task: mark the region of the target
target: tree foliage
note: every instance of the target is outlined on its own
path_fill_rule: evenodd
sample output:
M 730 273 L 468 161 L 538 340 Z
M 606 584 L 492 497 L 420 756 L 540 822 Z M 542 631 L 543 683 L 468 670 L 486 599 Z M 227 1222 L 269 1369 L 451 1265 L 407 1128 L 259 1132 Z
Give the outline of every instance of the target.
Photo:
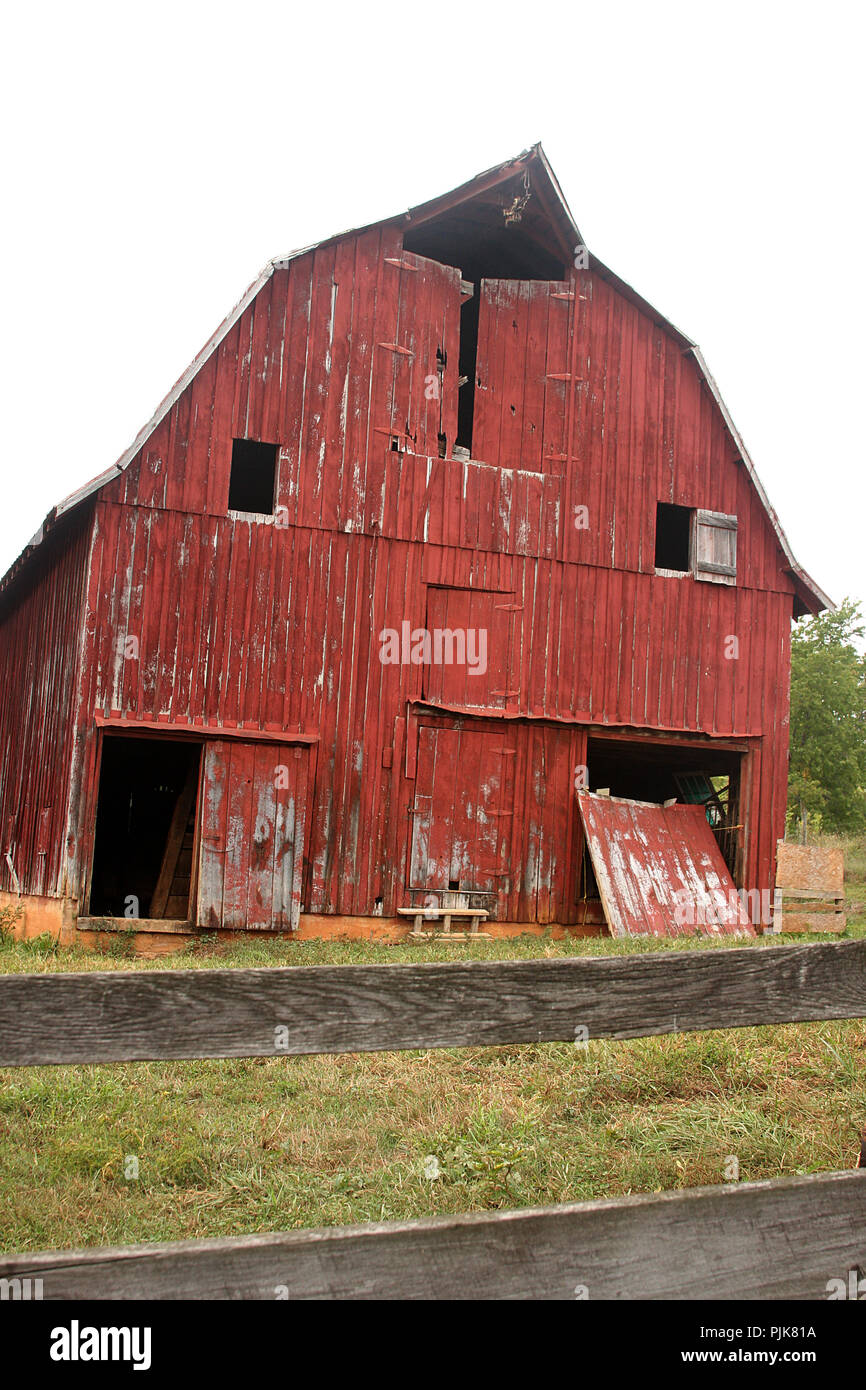
M 847 598 L 835 612 L 825 612 L 799 623 L 792 634 L 789 793 L 789 817 L 800 817 L 802 808 L 827 831 L 855 832 L 866 827 L 866 656 L 856 645 L 864 637 L 864 620 L 858 604 Z

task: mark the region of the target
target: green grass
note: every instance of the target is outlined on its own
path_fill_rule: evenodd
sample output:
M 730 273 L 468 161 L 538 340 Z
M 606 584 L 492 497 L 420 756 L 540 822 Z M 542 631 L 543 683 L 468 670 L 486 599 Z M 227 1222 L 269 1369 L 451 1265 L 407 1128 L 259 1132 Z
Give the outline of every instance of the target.
M 728 1156 L 737 1156 L 741 1181 L 849 1167 L 856 1161 L 859 1131 L 866 1118 L 866 1022 L 853 1021 L 735 1030 L 615 1043 L 555 1044 L 405 1053 L 0 1070 L 0 1248 L 22 1250 L 210 1236 L 539 1204 L 723 1182 Z M 205 941 L 179 955 L 147 963 L 127 957 L 123 940 L 108 954 L 56 950 L 49 938 L 0 945 L 0 972 L 168 969 L 454 959 L 509 959 L 719 947 L 717 943 L 566 941 L 528 937 L 461 947 L 249 940 L 229 948 Z M 853 912 L 848 936 L 866 935 L 866 875 L 846 883 Z M 758 940 L 750 949 L 771 950 L 798 938 Z M 128 1156 L 138 1157 L 138 1179 L 124 1175 Z

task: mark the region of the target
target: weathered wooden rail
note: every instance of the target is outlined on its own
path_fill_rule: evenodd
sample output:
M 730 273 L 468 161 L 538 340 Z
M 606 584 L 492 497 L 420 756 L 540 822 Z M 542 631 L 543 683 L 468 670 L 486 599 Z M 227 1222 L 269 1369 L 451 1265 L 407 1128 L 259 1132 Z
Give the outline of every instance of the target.
M 0 976 L 0 1066 L 166 1059 L 315 1054 L 498 1045 L 526 1042 L 575 1040 L 579 1027 L 590 1038 L 624 1038 L 789 1022 L 866 1016 L 866 940 L 847 942 L 526 961 L 123 972 Z
M 840 943 L 519 962 L 0 976 L 0 1066 L 152 1059 L 291 1055 L 627 1037 L 812 1020 L 866 1017 L 866 940 Z M 215 1240 L 0 1257 L 0 1280 L 39 1279 L 45 1299 L 331 1298 L 827 1298 L 829 1282 L 866 1268 L 866 1169 L 812 1177 L 715 1187 L 511 1212 Z

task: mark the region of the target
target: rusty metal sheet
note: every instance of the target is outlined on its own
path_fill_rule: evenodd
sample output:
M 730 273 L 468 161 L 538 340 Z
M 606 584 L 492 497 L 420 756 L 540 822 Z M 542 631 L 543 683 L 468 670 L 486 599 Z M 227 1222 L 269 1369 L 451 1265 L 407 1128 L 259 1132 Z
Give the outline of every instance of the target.
M 701 807 L 677 803 L 667 806 L 578 792 L 578 802 L 588 848 L 607 922 L 613 936 L 756 935 Z

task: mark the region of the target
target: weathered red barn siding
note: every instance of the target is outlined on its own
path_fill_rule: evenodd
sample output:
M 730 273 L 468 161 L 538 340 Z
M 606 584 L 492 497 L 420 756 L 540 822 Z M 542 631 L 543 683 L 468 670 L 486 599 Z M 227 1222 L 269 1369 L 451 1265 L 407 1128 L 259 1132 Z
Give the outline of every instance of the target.
M 563 281 L 476 285 L 482 297 L 475 452 L 488 451 L 479 462 L 438 457 L 439 434 L 455 443 L 460 274 L 402 250 L 399 228 L 386 225 L 301 255 L 271 276 L 123 474 L 103 487 L 96 510 L 81 707 L 86 796 L 75 840 L 75 882 L 84 883 L 96 771 L 94 713 L 182 727 L 201 725 L 303 735 L 316 741 L 311 761 L 304 906 L 312 912 L 391 913 L 406 897 L 419 728 L 471 715 L 493 732 L 507 715 L 513 808 L 501 807 L 511 872 L 503 875 L 499 914 L 514 920 L 574 920 L 578 834 L 573 797 L 574 768 L 585 761 L 587 727 L 602 724 L 733 737 L 750 747 L 743 787 L 749 886 L 769 887 L 784 812 L 788 650 L 794 591 L 775 538 L 717 407 L 681 342 L 594 272 L 571 272 Z M 655 505 L 659 499 L 736 514 L 739 520 L 737 583 L 732 587 L 654 574 Z M 381 630 L 433 626 L 488 614 L 492 646 L 487 676 L 379 661 Z M 259 438 L 280 445 L 275 520 L 255 521 L 226 513 L 233 437 Z M 725 642 L 739 638 L 739 660 L 725 660 Z M 129 635 L 140 642 L 137 660 L 123 655 Z M 588 508 L 588 526 L 574 525 L 578 506 Z
M 13 892 L 16 886 L 5 855 L 10 856 L 22 893 L 51 896 L 64 892 L 64 870 L 77 677 L 81 662 L 83 601 L 90 538 L 89 511 L 72 519 L 42 542 L 41 564 L 10 578 L 0 600 L 0 793 L 0 887 Z

